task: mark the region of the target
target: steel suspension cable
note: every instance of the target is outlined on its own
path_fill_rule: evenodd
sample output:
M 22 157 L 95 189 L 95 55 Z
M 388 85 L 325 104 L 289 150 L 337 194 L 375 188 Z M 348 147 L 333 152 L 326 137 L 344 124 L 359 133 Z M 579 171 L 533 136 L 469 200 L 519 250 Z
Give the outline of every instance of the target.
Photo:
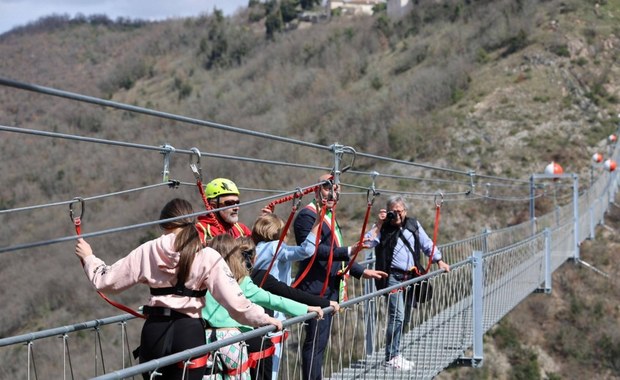
M 181 182 L 173 180 L 171 180 L 166 183 L 162 183 L 151 185 L 109 193 L 88 197 L 80 198 L 85 201 L 101 199 L 103 198 L 120 195 L 156 188 L 164 186 L 173 187 L 177 186 Z M 74 199 L 67 201 L 62 201 L 51 203 L 46 204 L 29 206 L 17 208 L 10 209 L 0 210 L 0 215 L 15 212 L 26 211 L 55 206 L 66 205 L 73 203 L 76 200 Z
M 32 92 L 45 94 L 77 101 L 129 111 L 176 121 L 238 133 L 268 139 L 324 150 L 332 151 L 333 146 L 327 146 L 264 133 L 226 125 L 194 118 L 192 118 L 146 108 L 79 94 L 38 85 L 18 81 L 0 77 L 0 85 L 3 85 Z M 440 167 L 371 154 L 358 152 L 357 155 L 361 157 L 371 158 L 376 160 L 403 164 L 405 165 L 469 176 L 471 176 L 471 171 L 467 171 Z
M 358 171 L 350 169 L 346 172 L 350 174 L 361 175 L 366 176 L 375 174 L 378 177 L 382 177 L 394 179 L 399 179 L 414 180 L 426 182 L 432 182 L 443 183 L 458 184 L 462 185 L 469 186 L 470 182 L 450 180 L 437 178 L 426 178 L 420 177 L 399 175 L 374 172 L 370 172 Z
M 79 94 L 43 86 L 16 81 L 6 78 L 0 77 L 0 85 L 3 85 L 28 91 L 50 95 L 67 99 L 134 112 L 151 116 L 207 127 L 234 132 L 247 135 L 279 141 L 330 151 L 331 147 L 322 145 L 269 134 L 226 125 L 218 123 L 192 118 L 146 108 Z
M 21 128 L 12 127 L 0 125 L 0 130 L 25 134 L 29 134 L 57 138 L 112 145 L 150 150 L 158 151 L 160 153 L 166 153 L 170 151 L 166 146 L 156 146 L 132 143 L 88 137 L 52 132 Z M 327 171 L 331 170 L 331 168 L 315 165 L 299 164 L 295 163 L 261 159 L 228 155 L 222 154 L 200 152 L 200 156 L 224 159 L 228 159 L 240 161 L 257 163 L 280 166 L 285 166 L 299 168 Z M 175 149 L 173 153 L 180 153 L 190 155 L 195 153 L 189 149 Z
M 271 200 L 286 194 L 278 194 L 280 195 L 271 196 L 258 199 L 241 203 L 238 205 L 219 208 L 206 211 L 195 212 L 195 213 L 177 217 L 152 221 L 114 228 L 89 233 L 81 234 L 83 238 L 93 237 L 142 228 L 161 224 L 162 223 L 174 221 L 189 217 L 195 217 L 239 206 L 246 206 Z M 0 248 L 0 254 L 3 253 L 49 245 L 76 240 L 76 236 L 67 236 L 54 239 L 14 245 Z

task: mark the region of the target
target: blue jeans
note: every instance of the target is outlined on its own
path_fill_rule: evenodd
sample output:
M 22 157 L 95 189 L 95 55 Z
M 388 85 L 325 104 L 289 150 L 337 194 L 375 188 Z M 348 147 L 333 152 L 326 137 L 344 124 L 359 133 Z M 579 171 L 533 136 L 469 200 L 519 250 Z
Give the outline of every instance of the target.
M 385 360 L 387 361 L 399 354 L 400 340 L 404 325 L 409 322 L 412 308 L 416 307 L 413 295 L 413 289 L 411 287 L 401 289 L 397 292 L 388 294 L 388 317 L 386 333 L 386 343 Z M 398 273 L 391 273 L 388 278 L 387 286 L 393 286 L 409 279 L 403 275 Z

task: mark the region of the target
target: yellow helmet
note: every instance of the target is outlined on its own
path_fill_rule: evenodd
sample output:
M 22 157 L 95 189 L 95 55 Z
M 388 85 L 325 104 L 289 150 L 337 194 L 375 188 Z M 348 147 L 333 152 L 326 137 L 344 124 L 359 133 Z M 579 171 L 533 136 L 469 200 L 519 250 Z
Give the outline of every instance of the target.
M 222 195 L 240 195 L 239 191 L 235 183 L 228 179 L 224 178 L 215 178 L 205 186 L 205 194 L 208 199 L 212 199 Z

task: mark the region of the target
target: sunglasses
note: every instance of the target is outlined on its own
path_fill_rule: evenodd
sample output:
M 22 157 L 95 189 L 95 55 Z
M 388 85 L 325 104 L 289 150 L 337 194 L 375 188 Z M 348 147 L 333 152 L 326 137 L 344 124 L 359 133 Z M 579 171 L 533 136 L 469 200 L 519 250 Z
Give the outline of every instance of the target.
M 338 189 L 339 187 L 340 186 L 333 184 L 335 183 L 330 182 L 326 182 L 322 184 L 321 187 L 323 190 L 327 190 Z
M 228 201 L 220 202 L 221 206 L 230 206 L 237 205 L 241 202 L 238 200 L 226 200 Z

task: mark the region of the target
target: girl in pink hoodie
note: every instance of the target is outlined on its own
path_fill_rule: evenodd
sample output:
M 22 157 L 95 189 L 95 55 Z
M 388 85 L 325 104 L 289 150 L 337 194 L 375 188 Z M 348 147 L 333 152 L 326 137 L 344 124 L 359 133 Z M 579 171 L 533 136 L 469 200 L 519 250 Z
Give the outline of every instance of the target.
M 146 242 L 112 265 L 107 265 L 93 254 L 90 245 L 81 238 L 77 241 L 75 253 L 83 262 L 85 273 L 97 290 L 109 293 L 117 293 L 139 283 L 149 286 L 152 295 L 143 312 L 148 317 L 142 329 L 140 351 L 140 363 L 206 344 L 205 322 L 201 317 L 201 310 L 205 305 L 205 294 L 207 290 L 229 313 L 232 318 L 242 324 L 256 327 L 271 324 L 281 330 L 282 322 L 267 315 L 261 307 L 252 303 L 245 298 L 230 269 L 219 253 L 210 248 L 203 248 L 196 225 L 196 218 L 184 216 L 194 212 L 189 201 L 177 198 L 167 203 L 161 211 L 160 220 L 165 220 L 160 225 L 164 232 L 159 238 Z M 187 379 L 201 379 L 205 372 L 206 358 L 192 358 L 193 364 L 185 374 Z M 183 366 L 171 365 L 157 370 L 167 379 L 180 379 L 183 375 Z M 148 378 L 150 374 L 143 374 L 144 379 Z

